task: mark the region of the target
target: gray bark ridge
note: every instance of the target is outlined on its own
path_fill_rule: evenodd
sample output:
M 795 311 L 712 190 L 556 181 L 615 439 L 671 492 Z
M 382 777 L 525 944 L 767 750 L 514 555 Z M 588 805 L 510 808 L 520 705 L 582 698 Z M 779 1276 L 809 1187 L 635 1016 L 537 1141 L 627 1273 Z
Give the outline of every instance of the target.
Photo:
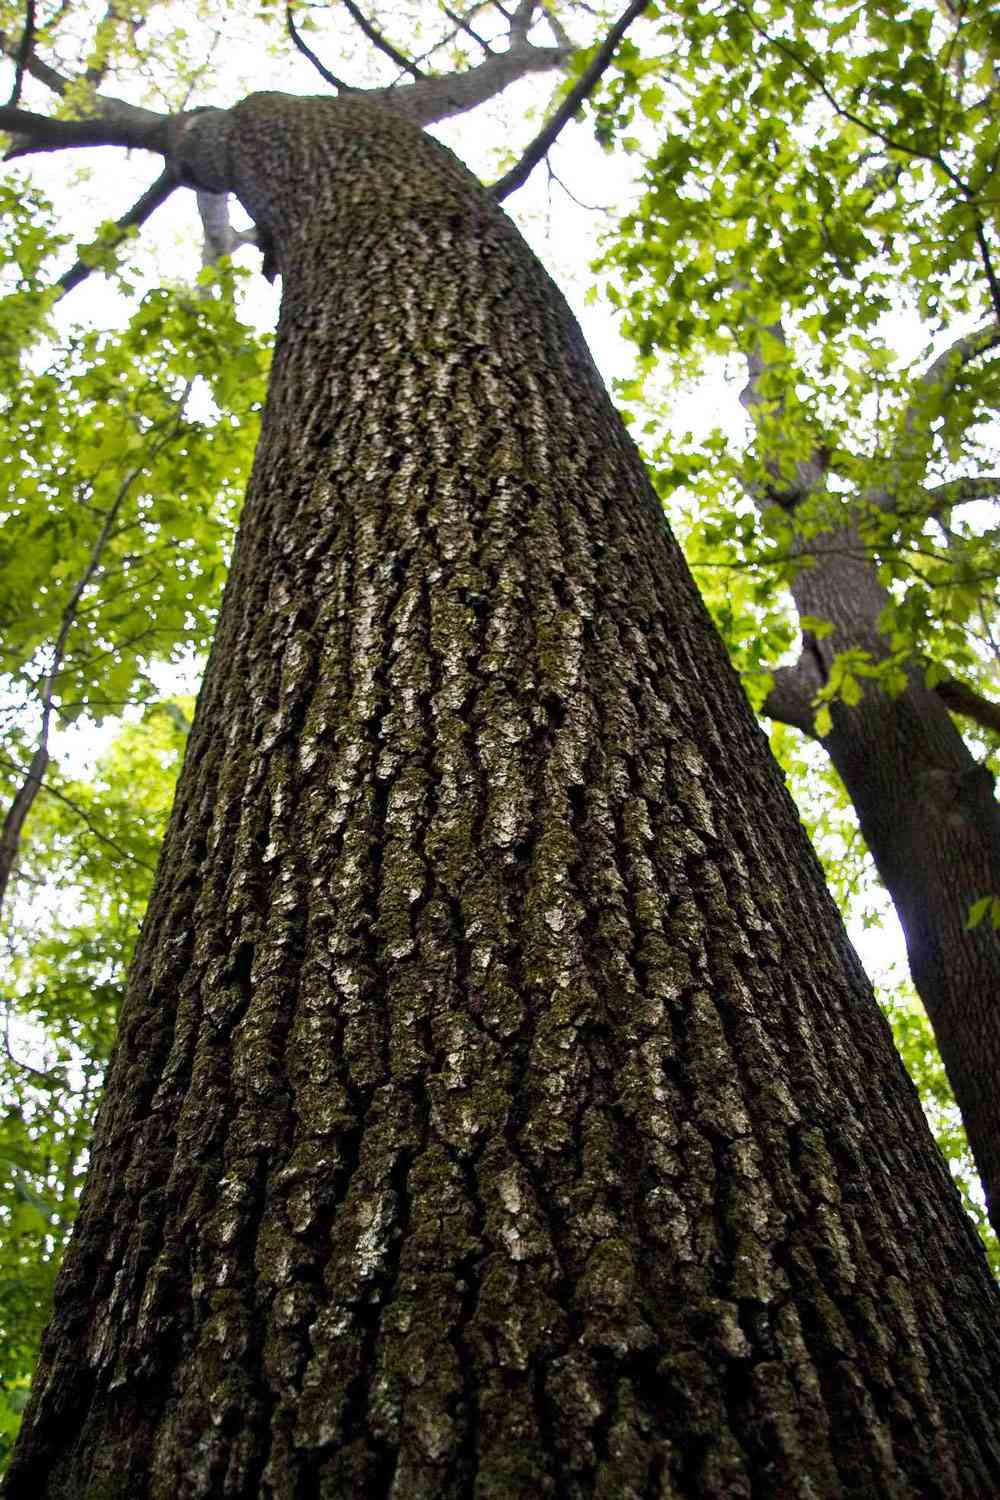
M 364 102 L 254 99 L 236 109 L 213 147 L 210 120 L 194 121 L 180 148 L 202 187 L 231 186 L 272 237 L 285 282 L 264 426 L 235 555 L 97 1127 L 90 1175 L 4 1500 L 472 1500 L 774 1496 L 961 1500 L 1000 1493 L 1000 1334 L 997 1292 L 759 730 L 565 302 L 487 192 L 438 144 Z

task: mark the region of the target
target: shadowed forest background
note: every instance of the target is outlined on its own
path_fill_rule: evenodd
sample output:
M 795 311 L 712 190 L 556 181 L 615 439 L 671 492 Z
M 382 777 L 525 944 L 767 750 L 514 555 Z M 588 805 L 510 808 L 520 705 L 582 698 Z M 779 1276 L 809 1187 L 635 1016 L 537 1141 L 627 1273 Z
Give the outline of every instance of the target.
M 761 716 L 847 922 L 877 930 L 894 902 L 911 949 L 912 982 L 901 961 L 876 980 L 897 1044 L 995 1269 L 1000 1264 L 979 1181 L 1000 1163 L 995 997 L 1000 987 L 1000 838 L 993 788 L 1000 734 L 997 616 L 1000 361 L 1000 24 L 989 5 L 650 5 L 608 49 L 613 14 L 578 4 L 360 7 L 344 5 L 234 8 L 223 25 L 210 6 L 0 6 L 10 164 L 0 187 L 0 519 L 3 1054 L 0 1078 L 0 1444 L 10 1451 L 84 1176 L 92 1117 L 194 707 L 185 687 L 210 640 L 264 399 L 272 341 L 248 306 L 268 252 L 202 193 L 201 220 L 141 158 L 111 187 L 99 154 L 46 159 L 18 126 L 18 109 L 73 122 L 117 109 L 172 111 L 229 102 L 258 87 L 299 93 L 404 88 L 509 64 L 524 77 L 480 128 L 475 170 L 500 182 L 597 57 L 603 64 L 563 132 L 543 142 L 527 198 L 530 230 L 544 255 L 546 218 L 593 216 L 601 223 L 589 297 L 610 304 L 636 359 L 615 393 L 752 703 Z M 588 152 L 601 150 L 621 199 L 593 205 Z M 463 116 L 439 133 L 465 159 Z

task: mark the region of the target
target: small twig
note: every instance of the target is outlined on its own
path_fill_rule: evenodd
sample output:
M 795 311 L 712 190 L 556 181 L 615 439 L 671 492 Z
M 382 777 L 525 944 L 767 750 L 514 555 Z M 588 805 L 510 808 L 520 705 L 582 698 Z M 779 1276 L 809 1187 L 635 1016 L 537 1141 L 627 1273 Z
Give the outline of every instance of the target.
M 558 175 L 553 168 L 547 156 L 545 161 L 548 178 L 557 185 L 566 196 L 578 207 L 588 212 L 595 212 L 610 216 L 612 210 L 605 206 L 587 204 L 578 198 Z
M 542 8 L 545 13 L 546 19 L 557 45 L 565 47 L 570 50 L 575 50 L 574 45 L 565 28 L 560 21 L 550 0 L 542 0 Z
M 492 54 L 494 50 L 487 41 L 474 30 L 469 20 L 454 12 L 448 5 L 443 3 L 442 8 L 445 14 L 455 25 L 458 29 L 463 30 L 472 38 L 482 50 L 488 54 Z M 476 13 L 474 8 L 472 14 Z
M 93 836 L 124 861 L 135 864 L 154 874 L 154 867 L 146 861 L 125 849 L 112 837 L 95 824 L 87 812 L 65 792 L 47 782 L 41 781 L 37 789 L 61 802 L 71 810 Z M 0 751 L 0 763 L 15 771 L 19 770 L 16 763 Z
M 551 118 L 526 149 L 518 163 L 488 190 L 496 201 L 501 201 L 523 185 L 534 168 L 549 151 L 564 127 L 588 97 L 611 61 L 616 50 L 628 27 L 648 6 L 650 0 L 631 0 L 629 6 L 612 28 L 589 65 Z
M 67 1079 L 61 1069 L 41 1070 L 15 1056 L 10 1045 L 10 1025 L 11 1007 L 8 1001 L 5 1009 L 4 1032 L 4 1050 L 10 1063 L 17 1068 L 39 1079 L 47 1086 L 61 1086 L 64 1090 L 67 1085 Z
M 989 247 L 982 221 L 977 209 L 974 209 L 974 231 L 976 240 L 990 292 L 991 300 L 996 318 L 1000 322 L 1000 283 L 993 265 Z
M 294 45 L 316 69 L 327 83 L 341 92 L 351 92 L 352 87 L 329 71 L 304 39 L 295 23 L 292 4 L 288 3 L 286 7 L 286 28 L 289 36 Z
M 42 711 L 37 743 L 30 766 L 9 807 L 0 832 L 0 908 L 3 902 L 18 855 L 24 823 L 43 785 L 42 779 L 49 762 L 48 744 L 52 719 L 55 709 L 54 698 L 69 636 L 78 619 L 80 603 L 86 590 L 102 563 L 103 553 L 112 535 L 119 511 L 135 481 L 144 470 L 177 435 L 184 408 L 192 387 L 192 382 L 188 382 L 179 398 L 174 418 L 159 440 L 153 443 L 141 462 L 132 468 L 123 479 L 107 512 L 86 564 L 71 592 L 62 613 L 60 625 L 40 692 Z M 80 809 L 75 809 L 93 833 L 97 833 Z M 55 795 L 70 800 L 52 788 L 45 787 Z
M 343 0 L 346 9 L 368 40 L 394 62 L 397 66 L 418 80 L 425 76 L 418 67 L 395 47 L 365 16 L 353 0 Z
M 33 50 L 36 26 L 35 0 L 26 0 L 24 27 L 15 59 L 15 74 L 11 94 L 8 101 L 9 106 L 16 106 L 20 99 L 25 71 L 28 66 Z
M 116 221 L 116 228 L 120 233 L 114 244 L 122 243 L 130 228 L 141 226 L 161 204 L 165 202 L 178 185 L 177 175 L 168 167 L 143 194 L 129 210 Z M 96 268 L 79 259 L 75 265 L 60 278 L 57 284 L 60 288 L 59 299 L 82 283 Z

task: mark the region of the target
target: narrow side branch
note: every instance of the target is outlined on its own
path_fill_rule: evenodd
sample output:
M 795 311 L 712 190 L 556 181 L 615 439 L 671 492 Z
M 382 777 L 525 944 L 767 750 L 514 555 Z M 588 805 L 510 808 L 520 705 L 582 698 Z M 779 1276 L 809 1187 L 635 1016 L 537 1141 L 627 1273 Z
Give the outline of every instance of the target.
M 983 697 L 970 686 L 957 678 L 947 678 L 936 685 L 934 690 L 950 712 L 968 718 L 983 728 L 1000 735 L 1000 705 Z
M 328 70 L 305 40 L 295 22 L 292 3 L 288 3 L 286 7 L 285 15 L 287 32 L 293 44 L 320 74 L 323 79 L 340 92 L 351 92 L 351 86 Z
M 650 0 L 631 0 L 630 4 L 611 29 L 589 65 L 546 125 L 529 145 L 516 165 L 490 188 L 491 195 L 500 202 L 522 186 L 534 168 L 550 149 L 567 123 L 590 94 L 609 65 L 618 46 L 629 26 L 648 6 Z
M 346 9 L 368 40 L 394 62 L 397 67 L 411 75 L 415 79 L 421 79 L 424 75 L 418 67 L 392 44 L 365 16 L 353 0 L 343 0 Z
M 141 226 L 151 215 L 171 194 L 178 185 L 178 179 L 171 169 L 167 168 L 127 212 L 116 221 L 116 228 L 120 232 L 114 244 L 121 243 L 131 228 Z M 58 280 L 60 299 L 86 279 L 95 268 L 81 259 Z
M 8 104 L 15 107 L 19 102 L 23 85 L 24 75 L 33 52 L 36 28 L 36 17 L 35 0 L 27 0 L 25 11 L 25 24 L 15 58 L 15 74 Z

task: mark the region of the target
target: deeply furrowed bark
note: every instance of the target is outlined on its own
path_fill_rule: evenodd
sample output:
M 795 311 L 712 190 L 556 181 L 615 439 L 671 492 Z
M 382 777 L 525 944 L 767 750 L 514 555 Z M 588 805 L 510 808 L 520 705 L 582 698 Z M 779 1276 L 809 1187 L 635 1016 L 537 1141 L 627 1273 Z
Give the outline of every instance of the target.
M 272 238 L 285 290 L 268 410 L 236 554 L 98 1125 L 92 1168 L 7 1500 L 427 1497 L 991 1496 L 1000 1489 L 1000 1342 L 993 1285 L 775 769 L 566 306 L 513 229 L 456 161 L 410 126 L 360 103 L 253 99 L 236 112 L 203 186 L 233 185 Z

